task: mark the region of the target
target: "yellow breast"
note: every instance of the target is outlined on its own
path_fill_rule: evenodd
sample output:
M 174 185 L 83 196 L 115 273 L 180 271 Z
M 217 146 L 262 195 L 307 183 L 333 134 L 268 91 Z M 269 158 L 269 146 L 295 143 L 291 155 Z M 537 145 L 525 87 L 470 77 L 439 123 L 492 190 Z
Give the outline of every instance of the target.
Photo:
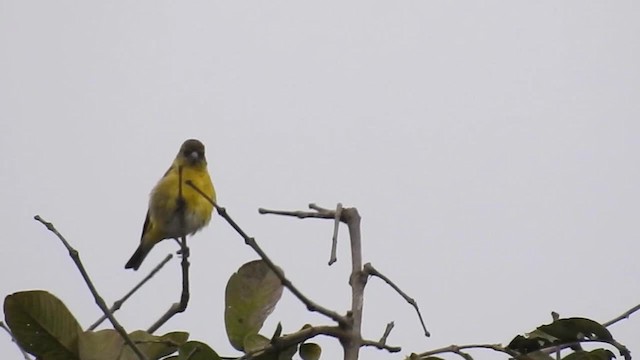
M 182 196 L 185 204 L 184 215 L 184 220 L 179 217 L 178 201 L 180 190 L 178 168 L 174 167 L 163 177 L 153 190 L 150 197 L 149 216 L 153 226 L 153 234 L 148 234 L 157 241 L 162 239 L 180 237 L 186 234 L 193 234 L 208 224 L 212 215 L 213 207 L 211 203 L 185 182 L 189 180 L 205 194 L 215 201 L 216 197 L 215 191 L 206 167 L 182 167 Z

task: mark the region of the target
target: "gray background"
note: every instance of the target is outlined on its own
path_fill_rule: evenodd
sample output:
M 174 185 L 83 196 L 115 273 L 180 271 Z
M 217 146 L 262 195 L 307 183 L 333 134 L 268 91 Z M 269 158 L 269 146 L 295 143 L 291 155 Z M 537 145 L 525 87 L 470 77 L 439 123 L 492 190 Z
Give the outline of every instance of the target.
M 419 301 L 433 338 L 424 339 L 413 310 L 380 281 L 372 279 L 366 293 L 364 335 L 377 340 L 389 320 L 397 322 L 388 342 L 404 347 L 401 356 L 363 349 L 365 359 L 393 358 L 454 343 L 507 343 L 513 336 L 550 321 L 550 311 L 606 321 L 639 302 L 638 266 L 640 63 L 639 25 L 640 3 L 629 1 L 443 2 L 410 1 L 236 2 L 201 1 L 0 1 L 0 211 L 3 233 L 0 296 L 27 289 L 46 289 L 62 299 L 86 328 L 100 313 L 61 244 L 31 217 L 37 213 L 49 220 L 76 246 L 102 294 L 111 304 L 177 245 L 168 241 L 156 247 L 138 274 L 122 268 L 138 243 L 150 189 L 168 167 L 183 139 L 197 137 L 207 145 L 209 165 L 221 202 L 308 296 L 341 312 L 349 306 L 347 233 L 341 232 L 338 264 L 327 268 L 332 222 L 260 216 L 257 207 L 304 209 L 310 201 L 330 208 L 338 202 L 358 208 L 363 218 L 364 256 Z M 225 355 L 234 354 L 223 330 L 223 288 L 231 272 L 256 257 L 218 216 L 210 226 L 192 239 L 192 300 L 186 313 L 176 317 L 159 332 L 184 329 Z M 145 328 L 179 297 L 179 266 L 175 260 L 117 314 L 127 329 Z M 329 323 L 324 318 L 309 313 L 287 292 L 263 331 L 269 336 L 279 319 L 288 333 L 307 323 Z M 616 338 L 638 352 L 640 320 L 633 318 L 611 328 Z M 21 357 L 5 334 L 0 335 L 0 353 L 5 359 Z M 319 338 L 329 359 L 339 357 L 340 349 L 334 341 Z M 498 354 L 482 352 L 479 359 L 498 358 Z

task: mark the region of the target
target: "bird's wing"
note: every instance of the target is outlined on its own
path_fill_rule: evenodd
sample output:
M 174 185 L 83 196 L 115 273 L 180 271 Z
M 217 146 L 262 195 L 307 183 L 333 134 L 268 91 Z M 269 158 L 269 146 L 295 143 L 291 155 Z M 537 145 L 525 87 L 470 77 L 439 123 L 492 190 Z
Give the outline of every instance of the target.
M 141 238 L 141 242 L 144 237 L 144 236 L 148 231 L 150 227 L 150 220 L 149 211 L 147 211 L 147 212 L 144 223 Z

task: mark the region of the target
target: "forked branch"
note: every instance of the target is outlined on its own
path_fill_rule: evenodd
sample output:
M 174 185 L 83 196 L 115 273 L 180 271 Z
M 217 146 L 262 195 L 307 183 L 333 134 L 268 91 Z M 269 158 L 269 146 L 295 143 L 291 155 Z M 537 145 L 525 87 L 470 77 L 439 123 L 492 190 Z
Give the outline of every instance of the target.
M 141 360 L 146 360 L 146 357 L 140 350 L 128 335 L 124 328 L 118 322 L 110 311 L 105 302 L 99 294 L 88 274 L 81 261 L 78 251 L 71 246 L 68 242 L 56 229 L 53 224 L 44 220 L 38 214 L 33 218 L 42 224 L 50 231 L 55 234 L 64 245 L 73 261 L 80 272 L 83 278 L 94 298 L 96 303 L 101 310 L 124 340 L 127 345 L 130 346 L 136 355 Z
M 284 274 L 280 268 L 276 266 L 270 258 L 257 243 L 253 237 L 248 236 L 228 214 L 225 208 L 220 206 L 210 197 L 189 180 L 185 182 L 207 200 L 215 207 L 217 211 L 238 234 L 244 239 L 245 243 L 252 248 L 275 274 L 280 280 L 283 285 L 287 289 L 306 306 L 309 311 L 320 313 L 337 322 L 341 325 L 345 325 L 349 322 L 347 318 L 337 313 L 314 302 L 302 293 L 290 280 L 286 278 Z
M 380 278 L 382 280 L 390 286 L 414 308 L 417 314 L 425 335 L 429 338 L 430 334 L 426 327 L 421 313 L 416 301 L 404 292 L 392 281 L 388 277 L 381 273 L 370 264 L 372 263 L 368 263 L 364 265 L 364 271 L 369 275 Z
M 127 300 L 159 271 L 162 269 L 165 264 L 173 258 L 173 254 L 168 254 L 152 271 L 135 286 L 120 299 L 114 302 L 112 306 L 109 308 L 109 312 L 113 314 L 120 309 L 126 300 Z M 104 315 L 100 318 L 89 327 L 88 330 L 93 330 L 103 322 L 108 316 Z

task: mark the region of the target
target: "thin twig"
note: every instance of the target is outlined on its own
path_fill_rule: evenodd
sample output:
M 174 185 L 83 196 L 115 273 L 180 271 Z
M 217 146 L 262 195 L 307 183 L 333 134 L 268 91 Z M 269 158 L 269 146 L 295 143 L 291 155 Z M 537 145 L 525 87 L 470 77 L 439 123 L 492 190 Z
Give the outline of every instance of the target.
M 389 322 L 386 326 L 383 334 L 380 340 L 379 339 L 379 343 L 384 344 L 386 344 L 387 339 L 395 325 L 393 321 L 391 322 Z
M 167 263 L 173 258 L 173 254 L 168 254 L 157 266 L 126 294 L 120 299 L 114 302 L 109 311 L 112 314 L 119 310 L 123 304 L 128 299 L 147 282 Z M 88 330 L 93 330 L 103 322 L 107 317 L 103 314 L 102 317 L 89 327 Z
M 343 208 L 341 203 L 338 203 L 335 211 L 334 220 L 334 228 L 332 238 L 332 244 L 330 258 L 328 265 L 330 266 L 337 261 L 337 243 L 339 226 Z
M 368 346 L 375 347 L 382 350 L 386 350 L 392 353 L 401 351 L 401 347 L 391 346 L 387 345 L 386 342 L 389 335 L 394 327 L 394 322 L 389 322 L 386 326 L 383 334 L 380 340 L 376 341 L 366 340 L 361 341 L 362 346 Z
M 308 298 L 298 289 L 293 284 L 290 280 L 286 278 L 282 270 L 273 263 L 273 262 L 257 243 L 254 238 L 248 236 L 228 214 L 225 208 L 220 206 L 207 195 L 203 192 L 188 179 L 185 183 L 190 186 L 211 203 L 215 207 L 217 211 L 244 240 L 246 244 L 252 248 L 276 275 L 284 286 L 306 306 L 309 311 L 321 313 L 342 325 L 347 324 L 347 319 L 343 316 L 334 311 L 328 309 L 314 302 Z
M 260 214 L 271 214 L 276 215 L 296 217 L 300 219 L 312 218 L 329 219 L 335 219 L 336 211 L 320 207 L 314 203 L 311 203 L 307 206 L 314 211 L 294 211 L 276 210 L 260 208 L 258 210 Z M 340 220 L 346 223 L 344 219 L 341 216 Z
M 84 267 L 80 259 L 78 251 L 72 247 L 67 241 L 56 229 L 53 224 L 46 221 L 37 215 L 33 218 L 42 224 L 59 238 L 68 251 L 70 256 L 77 267 L 94 298 L 97 305 L 107 317 L 116 330 L 124 340 L 127 345 L 130 346 L 139 359 L 146 360 L 146 356 L 141 351 L 135 344 L 124 329 L 110 312 L 105 302 L 99 294 L 96 289 Z
M 372 263 L 368 263 L 364 265 L 364 271 L 368 274 L 379 278 L 385 282 L 390 286 L 402 297 L 415 309 L 426 337 L 430 337 L 430 334 L 426 327 L 422 316 L 419 308 L 416 301 L 404 292 L 394 283 L 387 277 L 381 273 L 370 264 Z
M 276 338 L 268 345 L 262 348 L 251 351 L 236 359 L 243 360 L 254 358 L 263 354 L 274 351 L 281 350 L 296 344 L 299 344 L 309 339 L 319 335 L 323 335 L 340 339 L 345 336 L 344 332 L 340 327 L 332 326 L 314 326 L 312 327 L 306 327 L 294 333 L 284 335 Z
M 497 352 L 501 352 L 509 355 L 514 358 L 520 355 L 518 352 L 508 349 L 504 347 L 499 344 L 472 344 L 468 345 L 461 345 L 463 346 L 452 345 L 445 347 L 428 351 L 423 353 L 417 354 L 418 358 L 425 358 L 433 355 L 445 353 L 454 353 L 460 355 L 461 350 L 470 349 L 489 349 Z
M 364 340 L 362 340 L 361 343 L 362 346 L 375 347 L 381 350 L 386 350 L 391 353 L 394 353 L 402 351 L 401 347 L 387 345 L 378 341 Z
M 627 319 L 634 313 L 640 310 L 640 304 L 638 304 L 625 312 L 619 316 L 613 319 L 606 322 L 602 323 L 603 326 L 607 327 L 616 323 L 622 320 Z
M 184 312 L 187 308 L 190 297 L 189 287 L 189 268 L 190 264 L 188 260 L 190 253 L 189 249 L 187 245 L 186 222 L 185 216 L 186 204 L 183 195 L 183 175 L 183 170 L 182 166 L 179 166 L 178 171 L 178 188 L 177 211 L 180 217 L 180 224 L 182 236 L 180 240 L 176 239 L 180 246 L 182 283 L 182 290 L 179 303 L 173 303 L 161 318 L 148 328 L 147 331 L 151 334 L 157 330 L 176 314 Z M 185 183 L 191 183 L 188 179 Z
M 0 321 L 0 328 L 3 328 L 8 334 L 21 352 L 25 360 L 31 360 L 30 356 L 29 355 L 20 345 L 9 328 L 3 323 L 5 322 Z

